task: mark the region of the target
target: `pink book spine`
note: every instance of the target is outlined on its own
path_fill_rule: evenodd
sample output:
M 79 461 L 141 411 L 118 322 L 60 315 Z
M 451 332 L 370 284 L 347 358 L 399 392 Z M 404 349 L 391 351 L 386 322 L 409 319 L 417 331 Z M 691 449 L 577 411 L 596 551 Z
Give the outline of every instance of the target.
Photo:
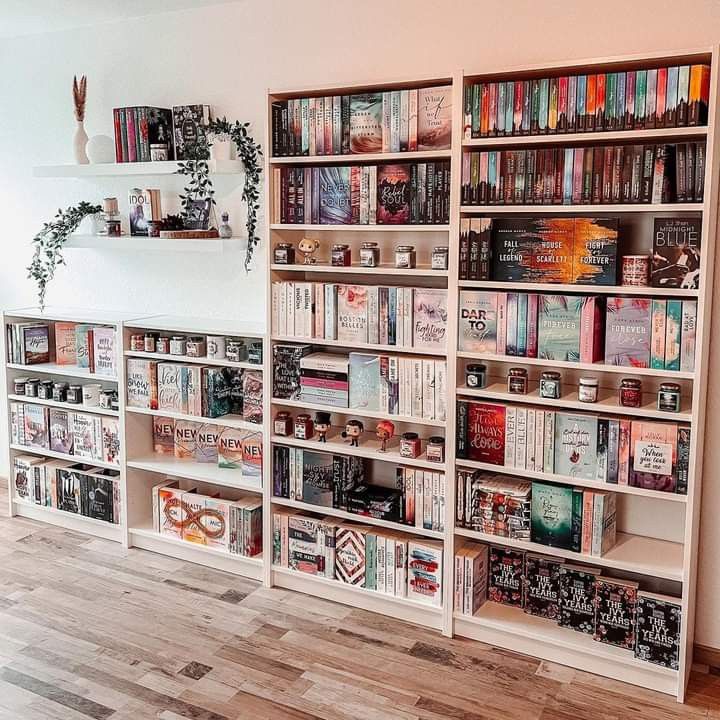
M 126 111 L 128 143 L 128 161 L 133 162 L 137 161 L 135 141 L 136 133 L 135 123 L 134 108 L 128 108 Z
M 528 294 L 527 327 L 527 345 L 526 349 L 528 357 L 538 358 L 538 294 Z
M 324 303 L 325 286 L 324 283 L 314 283 L 314 289 L 315 299 L 314 303 L 315 309 L 313 338 L 324 339 L 325 335 L 324 330 L 324 322 L 325 318 Z
M 573 177 L 572 192 L 572 204 L 582 204 L 583 184 L 584 162 L 584 154 L 589 150 L 580 148 L 576 148 L 574 155 Z
M 496 339 L 496 354 L 500 355 L 504 355 L 506 350 L 507 326 L 507 293 L 499 292 L 497 295 L 497 316 Z
M 626 419 L 621 419 L 619 423 L 619 447 L 618 454 L 619 458 L 618 465 L 618 484 L 623 485 L 627 485 L 629 481 L 630 447 L 631 425 L 631 421 Z
M 600 317 L 600 310 L 597 298 L 593 297 L 588 297 L 583 305 L 581 317 L 580 358 L 580 362 L 592 363 L 601 359 L 600 348 L 601 350 L 602 332 Z
M 586 489 L 583 493 L 582 533 L 581 538 L 581 552 L 584 554 L 590 554 L 592 544 L 593 524 L 593 515 L 594 493 Z

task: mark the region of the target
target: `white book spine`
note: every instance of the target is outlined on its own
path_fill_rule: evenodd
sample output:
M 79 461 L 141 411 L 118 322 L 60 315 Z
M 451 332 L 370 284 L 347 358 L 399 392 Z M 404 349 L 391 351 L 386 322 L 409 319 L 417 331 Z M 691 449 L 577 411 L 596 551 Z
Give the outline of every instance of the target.
M 303 337 L 310 339 L 313 337 L 314 314 L 313 315 L 314 305 L 314 301 L 313 284 L 308 282 L 302 284 L 303 302 Z
M 422 371 L 423 375 L 422 384 L 422 418 L 432 420 L 435 415 L 434 401 L 435 399 L 435 361 L 431 359 L 427 360 L 422 360 Z
M 396 539 L 392 537 L 387 537 L 386 542 L 385 565 L 385 570 L 386 594 L 394 596 L 395 594 L 395 581 L 396 577 L 395 568 Z
M 456 554 L 454 560 L 454 610 L 457 612 L 465 613 L 464 604 L 464 571 L 465 567 L 464 558 L 462 555 Z
M 283 285 L 278 282 L 272 282 L 271 301 L 272 305 L 271 310 L 271 330 L 273 334 L 278 335 L 282 334 L 279 321 L 279 303 L 280 289 Z
M 432 472 L 427 470 L 423 472 L 423 528 L 430 530 L 432 529 L 432 501 L 433 497 L 432 482 Z
M 591 555 L 596 556 L 601 556 L 603 524 L 603 513 L 605 498 L 601 493 L 595 492 L 593 496 L 592 534 L 591 549 Z
M 407 364 L 405 358 L 399 358 L 398 371 L 399 375 L 398 404 L 398 415 L 407 415 L 406 409 L 407 399 L 406 374 L 406 368 Z
M 368 343 L 373 344 L 379 344 L 379 288 L 376 286 L 371 286 L 367 288 L 368 332 Z
M 414 293 L 414 288 L 406 288 L 406 291 L 404 301 L 403 320 L 404 324 L 404 336 L 406 341 L 405 345 L 411 345 L 413 338 L 413 315 Z
M 368 224 L 372 225 L 376 224 L 377 212 L 377 166 L 369 166 L 369 197 Z
M 398 414 L 398 398 L 399 376 L 399 368 L 398 357 L 392 354 L 388 359 L 388 381 L 389 389 L 393 389 L 389 394 L 387 407 L 389 413 L 394 415 Z
M 411 358 L 412 368 L 412 416 L 422 418 L 423 416 L 423 377 L 422 360 L 417 358 Z
M 438 473 L 439 479 L 438 478 L 439 486 L 439 521 L 437 529 L 441 532 L 444 532 L 446 523 L 445 524 L 446 506 L 447 506 L 446 499 L 446 493 L 447 485 L 445 472 Z
M 325 339 L 337 340 L 337 315 L 336 310 L 337 290 L 337 286 L 333 284 L 325 284 Z
M 396 571 L 395 594 L 398 597 L 407 597 L 407 542 L 397 538 L 396 543 Z
M 554 473 L 554 445 L 555 423 L 555 411 L 545 411 L 544 426 L 543 469 L 544 473 Z
M 445 421 L 447 414 L 447 362 L 444 360 L 435 360 L 435 388 L 434 419 L 440 421 Z
M 418 89 L 410 89 L 409 94 L 408 123 L 408 151 L 417 151 L 417 129 L 418 107 Z
M 692 301 L 684 300 L 682 304 L 681 345 L 680 370 L 686 372 L 693 372 L 695 365 L 695 356 L 697 313 L 697 301 Z
M 286 310 L 287 314 L 287 334 L 290 338 L 295 336 L 295 292 L 294 283 L 290 282 L 286 282 L 286 288 L 287 306 Z
M 377 592 L 384 593 L 386 592 L 386 554 L 387 546 L 386 537 L 378 534 L 376 537 L 376 588 Z
M 535 415 L 535 465 L 534 469 L 539 472 L 543 472 L 544 460 L 544 451 L 543 447 L 544 443 L 544 432 L 545 412 L 541 410 L 536 410 Z
M 536 413 L 534 409 L 528 409 L 527 414 L 527 430 L 526 461 L 525 468 L 533 472 L 535 469 L 535 419 Z
M 386 153 L 390 152 L 391 142 L 390 134 L 391 116 L 391 92 L 383 92 L 382 109 L 382 152 Z
M 420 528 L 424 528 L 424 476 L 422 470 L 414 470 L 415 504 L 415 527 Z
M 368 224 L 369 218 L 369 166 L 361 166 L 360 191 L 360 201 L 359 224 L 363 225 Z
M 408 149 L 409 135 L 409 94 L 408 90 L 402 90 L 400 98 L 400 150 L 404 151 Z
M 516 442 L 515 465 L 516 469 L 525 469 L 526 464 L 527 444 L 527 408 L 522 407 L 518 407 L 516 415 Z
M 396 333 L 395 344 L 399 347 L 405 347 L 406 343 L 404 332 L 405 327 L 404 323 L 405 297 L 406 288 L 402 287 L 398 287 L 396 293 Z
M 431 528 L 434 532 L 438 530 L 440 521 L 439 516 L 440 511 L 439 502 L 439 473 L 433 472 L 431 473 L 432 481 L 432 515 Z
M 390 134 L 390 152 L 400 152 L 401 117 L 401 91 L 392 91 L 391 96 Z
M 515 467 L 515 459 L 517 438 L 516 434 L 517 418 L 516 406 L 506 406 L 505 431 L 505 453 L 504 466 L 510 468 Z
M 314 283 L 315 305 L 315 311 L 314 315 L 315 319 L 314 328 L 314 337 L 321 339 L 325 339 L 325 306 L 324 302 L 325 298 L 325 288 L 323 283 Z
M 303 461 L 304 451 L 300 448 L 296 448 L 295 458 L 296 466 L 295 470 L 296 486 L 296 499 L 302 502 L 303 498 L 304 481 L 303 472 Z

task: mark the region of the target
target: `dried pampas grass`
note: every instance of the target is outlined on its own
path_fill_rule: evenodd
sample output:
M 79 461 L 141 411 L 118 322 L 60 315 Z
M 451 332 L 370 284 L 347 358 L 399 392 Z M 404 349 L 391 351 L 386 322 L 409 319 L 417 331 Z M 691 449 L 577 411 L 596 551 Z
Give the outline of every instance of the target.
M 73 99 L 75 111 L 75 116 L 77 121 L 84 121 L 85 112 L 87 88 L 86 76 L 83 75 L 78 83 L 77 77 L 74 75 L 73 84 Z

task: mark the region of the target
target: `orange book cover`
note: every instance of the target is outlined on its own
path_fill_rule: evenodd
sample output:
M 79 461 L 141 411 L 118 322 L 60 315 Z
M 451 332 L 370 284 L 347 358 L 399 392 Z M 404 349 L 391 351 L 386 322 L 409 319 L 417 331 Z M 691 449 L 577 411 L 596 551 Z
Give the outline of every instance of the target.
M 76 324 L 71 322 L 55 322 L 55 355 L 57 364 L 65 366 L 73 366 L 77 364 Z

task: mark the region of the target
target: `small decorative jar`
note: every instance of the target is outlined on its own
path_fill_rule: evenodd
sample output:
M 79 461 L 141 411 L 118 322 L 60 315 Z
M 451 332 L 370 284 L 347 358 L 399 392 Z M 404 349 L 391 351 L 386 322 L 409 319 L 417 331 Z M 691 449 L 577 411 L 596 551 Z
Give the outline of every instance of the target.
M 311 439 L 314 434 L 314 424 L 312 419 L 309 414 L 301 413 L 296 416 L 294 423 L 294 435 L 296 439 L 307 440 Z
M 657 398 L 657 409 L 661 411 L 678 413 L 676 412 L 680 412 L 681 404 L 681 389 L 678 383 L 663 383 L 659 386 Z
M 53 380 L 44 380 L 40 382 L 38 389 L 38 399 L 50 400 L 52 399 L 53 387 Z
M 411 245 L 403 245 L 397 247 L 395 253 L 395 264 L 396 268 L 408 269 L 412 269 L 416 267 L 416 254 L 415 247 Z
M 598 386 L 599 386 L 597 378 L 591 377 L 580 377 L 578 387 L 578 402 L 595 403 L 598 399 Z
M 71 404 L 82 404 L 82 385 L 69 385 L 66 392 L 66 401 Z
M 132 334 L 130 340 L 130 347 L 131 351 L 136 352 L 145 352 L 145 336 L 142 334 Z
M 159 239 L 163 224 L 162 220 L 147 220 L 147 233 L 148 237 L 155 237 Z
M 274 264 L 283 264 L 290 265 L 295 264 L 295 253 L 294 246 L 290 243 L 280 243 L 274 247 Z
M 434 247 L 431 256 L 431 270 L 448 270 L 449 250 L 448 246 L 437 246 L 439 247 Z
M 248 362 L 254 364 L 261 365 L 263 362 L 263 346 L 262 341 L 256 341 L 250 343 L 248 349 Z
M 113 390 L 106 390 L 101 390 L 99 401 L 99 407 L 105 409 L 112 409 L 113 402 L 116 398 L 116 392 Z
M 157 334 L 149 332 L 144 335 L 144 351 L 150 353 L 155 353 L 157 350 Z
M 179 335 L 170 337 L 169 350 L 169 354 L 177 356 L 184 356 L 186 353 L 186 337 Z
M 476 389 L 481 389 L 486 387 L 487 381 L 487 369 L 486 365 L 478 363 L 467 364 L 465 369 L 466 387 Z
M 512 368 L 508 371 L 507 380 L 507 392 L 513 394 L 527 394 L 528 390 L 528 374 L 526 369 L 522 368 Z
M 186 348 L 186 356 L 193 358 L 201 358 L 206 356 L 206 339 L 202 336 L 195 336 L 187 339 Z
M 168 161 L 169 149 L 167 143 L 151 143 L 150 146 L 150 157 L 151 161 Z
M 25 384 L 25 395 L 28 397 L 38 397 L 39 386 L 40 382 L 39 378 L 28 378 Z
M 380 262 L 380 252 L 378 243 L 374 242 L 365 242 L 361 244 L 360 255 L 360 263 L 361 267 L 365 267 L 374 268 L 378 266 Z
M 217 360 L 222 359 L 226 359 L 226 339 L 224 336 L 216 335 L 207 336 L 207 355 L 208 359 L 213 359 Z
M 274 421 L 273 431 L 275 435 L 286 436 L 291 436 L 293 433 L 293 420 L 289 411 L 279 411 L 276 415 Z
M 226 360 L 233 362 L 242 362 L 245 358 L 246 354 L 245 350 L 245 346 L 242 340 L 232 339 L 228 339 L 226 343 Z
M 67 402 L 67 393 L 68 387 L 67 383 L 63 382 L 57 382 L 53 384 L 52 400 L 55 402 Z
M 19 395 L 25 395 L 25 388 L 27 381 L 28 383 L 28 378 L 24 377 L 17 377 L 13 382 L 14 394 Z
M 539 397 L 547 399 L 559 399 L 561 396 L 561 373 L 554 371 L 545 371 L 541 374 L 539 386 Z
M 406 432 L 401 435 L 400 440 L 399 453 L 402 458 L 418 458 L 421 453 L 421 442 L 417 432 Z
M 331 251 L 331 265 L 339 267 L 349 267 L 351 264 L 351 250 L 349 245 L 345 244 L 333 244 Z
M 431 436 L 428 440 L 426 446 L 426 459 L 431 462 L 444 463 L 445 459 L 445 439 L 440 436 Z
M 642 384 L 639 379 L 629 378 L 622 378 L 619 392 L 619 401 L 621 406 L 626 407 L 639 408 L 642 403 Z
M 624 286 L 648 286 L 650 274 L 650 255 L 627 255 L 622 257 L 621 284 Z
M 169 354 L 170 344 L 170 338 L 165 336 L 159 336 L 156 341 L 156 352 L 160 354 Z
M 90 383 L 84 385 L 82 388 L 82 397 L 83 405 L 89 407 L 98 407 L 100 402 L 100 394 L 102 390 L 102 386 L 100 384 Z

